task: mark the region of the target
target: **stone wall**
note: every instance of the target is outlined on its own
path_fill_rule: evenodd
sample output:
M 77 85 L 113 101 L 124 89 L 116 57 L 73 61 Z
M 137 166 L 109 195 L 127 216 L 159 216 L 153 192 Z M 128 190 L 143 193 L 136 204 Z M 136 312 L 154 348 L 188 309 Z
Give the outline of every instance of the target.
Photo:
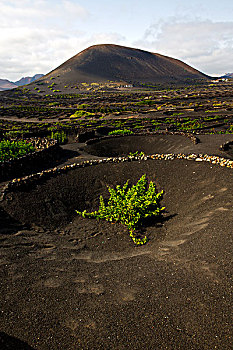
M 33 185 L 47 180 L 52 177 L 64 174 L 74 169 L 97 165 L 103 163 L 118 163 L 122 162 L 143 161 L 152 160 L 169 161 L 178 160 L 176 159 L 200 162 L 207 162 L 216 166 L 226 167 L 233 170 L 233 161 L 231 160 L 216 156 L 204 154 L 176 154 L 170 153 L 168 154 L 157 154 L 137 156 L 117 157 L 110 157 L 102 159 L 98 159 L 88 160 L 78 163 L 67 165 L 60 168 L 56 167 L 33 174 L 20 178 L 16 178 L 8 182 L 5 186 L 1 188 L 0 197 L 0 201 L 4 200 L 5 196 L 7 193 L 16 191 L 22 187 L 30 189 Z
M 221 145 L 220 148 L 221 151 L 225 151 L 229 150 L 230 146 L 232 146 L 233 144 L 233 139 L 232 141 L 228 141 Z
M 198 137 L 192 134 L 188 133 L 180 132 L 158 131 L 156 132 L 145 132 L 135 133 L 127 135 L 128 134 L 122 135 L 111 135 L 93 138 L 86 140 L 86 145 L 90 145 L 100 141 L 112 138 L 118 138 L 126 136 L 145 136 L 152 135 L 150 136 L 163 135 L 178 135 L 188 137 L 193 143 L 194 144 L 198 144 L 200 141 Z
M 53 158 L 57 152 L 59 147 L 56 140 L 52 140 L 45 138 L 30 138 L 26 140 L 29 140 L 37 150 L 22 157 L 3 162 L 0 162 L 0 182 L 5 181 L 10 178 L 18 177 L 23 175 L 26 169 L 36 166 L 38 167 L 42 165 L 48 160 Z

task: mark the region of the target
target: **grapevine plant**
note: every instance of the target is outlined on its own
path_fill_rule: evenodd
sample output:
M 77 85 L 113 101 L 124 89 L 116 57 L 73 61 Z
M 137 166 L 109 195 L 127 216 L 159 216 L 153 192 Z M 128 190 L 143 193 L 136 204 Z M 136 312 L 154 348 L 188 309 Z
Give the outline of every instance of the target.
M 108 135 L 129 135 L 134 133 L 129 129 L 117 129 L 115 130 L 114 130 L 108 133 Z
M 151 181 L 148 186 L 148 181 L 145 174 L 138 180 L 137 184 L 130 187 L 129 184 L 129 179 L 123 186 L 117 185 L 115 189 L 108 186 L 108 190 L 110 195 L 107 205 L 106 205 L 102 196 L 100 196 L 100 204 L 98 210 L 89 213 L 85 210 L 81 212 L 77 210 L 77 214 L 85 218 L 90 218 L 103 219 L 112 222 L 119 222 L 123 224 L 128 228 L 130 236 L 136 245 L 143 245 L 148 241 L 148 237 L 138 238 L 137 235 L 136 230 L 142 225 L 143 219 L 160 215 L 160 214 L 166 207 L 160 207 L 159 202 L 163 194 L 163 191 L 156 193 L 155 184 Z
M 52 131 L 51 135 L 51 139 L 53 139 L 57 140 L 59 144 L 64 144 L 66 143 L 68 139 L 66 133 L 62 130 L 60 131 L 55 131 L 57 132 Z
M 2 140 L 0 143 L 0 162 L 8 161 L 8 160 L 21 157 L 26 155 L 28 153 L 35 151 L 35 149 L 32 143 L 28 142 L 25 140 L 14 141 L 6 140 Z

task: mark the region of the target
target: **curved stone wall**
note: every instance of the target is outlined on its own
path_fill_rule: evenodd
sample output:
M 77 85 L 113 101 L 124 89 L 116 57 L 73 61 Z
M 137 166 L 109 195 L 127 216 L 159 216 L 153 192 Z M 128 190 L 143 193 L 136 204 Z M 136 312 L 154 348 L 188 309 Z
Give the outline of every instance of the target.
M 45 161 L 53 157 L 54 153 L 58 150 L 58 145 L 56 140 L 52 140 L 45 138 L 30 138 L 29 140 L 33 145 L 36 149 L 36 151 L 28 154 L 22 157 L 3 162 L 0 162 L 0 182 L 9 179 L 9 178 L 22 176 L 25 169 L 30 166 L 43 164 Z

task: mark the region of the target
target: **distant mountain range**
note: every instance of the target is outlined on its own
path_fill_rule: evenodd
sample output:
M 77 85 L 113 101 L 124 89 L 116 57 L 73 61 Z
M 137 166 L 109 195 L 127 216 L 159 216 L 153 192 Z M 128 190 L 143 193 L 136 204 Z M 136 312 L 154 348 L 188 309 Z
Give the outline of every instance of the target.
M 4 79 L 0 79 L 0 91 L 2 91 L 12 89 L 17 87 L 18 86 L 14 83 L 8 80 Z
M 220 78 L 233 78 L 233 73 L 226 73 L 225 75 Z
M 16 88 L 19 86 L 25 85 L 31 83 L 40 78 L 43 77 L 43 74 L 37 74 L 32 77 L 24 77 L 19 80 L 15 82 L 10 81 L 6 79 L 0 79 L 0 91 L 8 90 L 11 89 Z

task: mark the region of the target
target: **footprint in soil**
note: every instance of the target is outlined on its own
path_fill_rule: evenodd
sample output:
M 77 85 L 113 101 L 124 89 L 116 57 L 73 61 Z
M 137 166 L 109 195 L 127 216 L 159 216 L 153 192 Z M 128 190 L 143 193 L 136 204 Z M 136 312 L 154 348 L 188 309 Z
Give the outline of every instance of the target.
M 43 285 L 46 287 L 52 288 L 56 288 L 61 286 L 61 282 L 59 278 L 58 279 L 58 275 L 57 278 L 52 278 L 54 277 L 49 278 L 43 282 Z
M 74 282 L 78 284 L 77 288 L 75 289 L 81 294 L 91 294 L 100 295 L 104 294 L 105 290 L 102 284 L 96 283 L 97 284 L 90 283 L 85 281 L 85 279 L 76 279 Z

